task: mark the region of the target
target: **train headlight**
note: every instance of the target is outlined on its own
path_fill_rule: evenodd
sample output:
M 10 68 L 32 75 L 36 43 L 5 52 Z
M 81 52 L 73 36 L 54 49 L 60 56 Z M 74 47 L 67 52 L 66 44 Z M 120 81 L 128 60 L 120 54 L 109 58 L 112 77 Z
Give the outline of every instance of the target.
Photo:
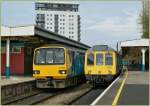
M 34 69 L 33 74 L 40 74 L 40 71 L 39 70 L 35 70 Z
M 59 70 L 59 73 L 62 74 L 66 74 L 66 70 Z

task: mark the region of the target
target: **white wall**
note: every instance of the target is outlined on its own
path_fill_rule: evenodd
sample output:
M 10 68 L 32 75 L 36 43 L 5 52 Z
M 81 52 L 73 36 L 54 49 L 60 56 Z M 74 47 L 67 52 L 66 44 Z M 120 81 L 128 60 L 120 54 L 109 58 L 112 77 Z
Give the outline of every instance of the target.
M 1 36 L 34 36 L 34 25 L 29 25 L 31 26 L 23 26 L 9 27 L 1 26 Z

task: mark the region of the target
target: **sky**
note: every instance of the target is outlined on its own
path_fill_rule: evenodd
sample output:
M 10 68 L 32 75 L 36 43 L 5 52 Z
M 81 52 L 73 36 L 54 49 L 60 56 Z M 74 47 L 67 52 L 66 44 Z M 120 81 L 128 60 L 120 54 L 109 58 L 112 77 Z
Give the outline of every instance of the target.
M 142 10 L 142 2 L 140 1 L 135 0 L 128 1 L 130 0 L 124 1 L 118 1 L 120 0 L 113 1 L 107 0 L 109 1 L 78 1 L 79 5 L 80 3 L 79 10 L 81 18 L 81 42 L 90 45 L 90 46 L 102 44 L 108 45 L 116 49 L 116 46 L 117 42 L 122 41 L 135 39 L 139 39 L 141 36 L 141 26 L 142 25 L 138 24 L 140 19 L 139 16 Z M 35 17 L 34 2 L 31 2 L 27 1 L 25 2 L 3 2 L 2 5 L 2 23 L 3 25 L 12 26 L 18 25 L 35 24 Z

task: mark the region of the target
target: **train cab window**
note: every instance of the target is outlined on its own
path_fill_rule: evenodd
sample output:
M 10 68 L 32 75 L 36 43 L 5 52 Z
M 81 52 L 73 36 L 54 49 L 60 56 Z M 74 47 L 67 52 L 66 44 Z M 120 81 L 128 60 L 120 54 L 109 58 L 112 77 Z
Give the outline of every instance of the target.
M 46 53 L 46 63 L 50 64 L 53 63 L 54 63 L 53 54 L 53 50 L 47 50 Z
M 103 54 L 96 54 L 96 65 L 103 65 Z
M 112 54 L 108 53 L 106 53 L 105 56 L 105 65 L 113 65 L 113 59 Z
M 60 64 L 64 63 L 65 56 L 64 49 L 55 49 L 54 53 L 54 57 L 55 63 L 62 63 Z
M 52 64 L 50 65 L 55 64 L 64 64 L 65 62 L 65 53 L 64 49 L 60 48 L 50 48 L 46 49 L 47 48 L 43 49 L 36 50 L 35 55 L 35 64 Z
M 36 52 L 35 59 L 35 63 L 38 64 L 44 64 L 45 62 L 45 52 L 42 48 L 41 50 L 36 50 L 35 54 Z
M 87 59 L 87 65 L 94 65 L 94 54 L 88 54 Z

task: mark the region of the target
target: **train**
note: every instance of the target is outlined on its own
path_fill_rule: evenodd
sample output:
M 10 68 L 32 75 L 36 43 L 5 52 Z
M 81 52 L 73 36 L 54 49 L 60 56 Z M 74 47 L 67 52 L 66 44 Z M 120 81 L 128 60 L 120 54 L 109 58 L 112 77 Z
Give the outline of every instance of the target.
M 117 76 L 121 73 L 123 67 L 122 63 L 122 59 L 120 54 L 112 48 L 107 45 L 95 45 L 85 52 L 85 61 L 84 66 L 85 64 L 84 68 L 85 68 L 84 70 L 87 82 L 93 85 L 94 86 L 95 86 L 108 83 L 111 81 Z
M 78 85 L 76 84 L 82 83 L 86 81 L 84 73 L 84 56 L 85 50 L 80 49 L 71 47 L 72 46 L 68 46 L 56 44 L 48 44 L 50 45 L 45 45 L 37 48 L 34 50 L 33 63 L 33 76 L 36 80 L 36 87 L 39 88 L 65 88 L 71 86 Z

